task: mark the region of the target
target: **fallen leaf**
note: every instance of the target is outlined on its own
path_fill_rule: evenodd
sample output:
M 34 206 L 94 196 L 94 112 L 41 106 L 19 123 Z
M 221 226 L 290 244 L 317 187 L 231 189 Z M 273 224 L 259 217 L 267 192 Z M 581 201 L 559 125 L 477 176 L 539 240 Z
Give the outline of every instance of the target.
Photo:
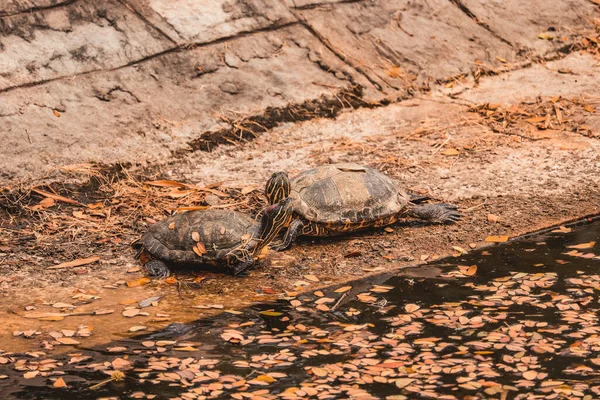
M 305 275 L 304 278 L 310 281 L 314 282 L 318 282 L 320 281 L 318 277 L 314 276 L 316 275 L 308 274 L 310 275 Z
M 584 107 L 585 110 L 590 113 L 594 113 L 595 111 L 595 110 L 591 105 L 587 105 L 587 103 Z
M 136 332 L 144 330 L 148 329 L 146 328 L 148 327 L 144 326 L 138 325 L 140 326 L 133 326 L 129 328 L 129 331 L 132 332 Z
M 131 308 L 133 309 L 124 310 L 122 313 L 123 316 L 128 317 L 133 317 L 137 315 L 141 312 L 141 310 L 137 308 Z
M 496 56 L 496 59 L 502 63 L 507 63 L 507 60 L 502 57 L 498 56 Z
M 57 117 L 60 117 L 61 116 L 60 112 L 56 111 L 58 110 L 53 110 L 53 114 Z
M 31 189 L 32 191 L 37 193 L 45 197 L 54 199 L 54 200 L 74 205 L 82 206 L 84 205 L 76 201 L 65 197 L 60 195 L 55 195 L 57 194 L 47 192 L 39 189 Z
M 540 33 L 537 37 L 540 39 L 547 40 L 553 40 L 555 38 L 552 34 L 545 32 L 544 33 Z
M 267 316 L 275 317 L 283 315 L 283 313 L 282 312 L 270 311 L 260 311 L 259 314 Z
M 100 260 L 100 257 L 96 256 L 86 258 L 73 260 L 73 261 L 63 263 L 53 266 L 46 268 L 49 269 L 60 269 L 80 266 L 85 265 L 96 262 L 96 261 Z
M 475 273 L 477 272 L 477 265 L 472 265 L 463 273 L 467 276 L 471 276 L 476 274 Z
M 509 236 L 493 236 L 493 235 L 485 238 L 485 242 L 507 242 L 509 238 Z
M 407 313 L 412 313 L 420 309 L 420 306 L 415 304 L 406 304 L 404 308 Z
M 26 379 L 30 379 L 35 377 L 41 372 L 39 371 L 31 371 L 27 372 L 22 376 Z
M 487 218 L 488 220 L 488 222 L 495 223 L 497 223 L 499 221 L 499 217 L 495 215 L 491 214 L 489 214 Z
M 153 186 L 162 187 L 186 187 L 187 185 L 176 181 L 168 180 L 159 180 L 155 181 L 149 181 L 143 182 L 144 184 Z
M 198 232 L 195 231 L 191 233 L 192 240 L 194 240 L 196 242 L 200 241 L 200 236 Z
M 315 375 L 319 377 L 323 377 L 328 375 L 328 373 L 325 369 L 317 367 L 312 367 L 311 370 L 311 372 Z
M 130 368 L 131 366 L 131 362 L 122 358 L 116 358 L 116 359 L 112 361 L 111 366 L 116 370 L 125 370 Z
M 57 308 L 75 308 L 75 306 L 71 304 L 58 302 L 52 305 L 52 307 Z
M 396 386 L 401 389 L 404 388 L 410 384 L 414 381 L 414 379 L 406 378 L 401 378 L 396 380 Z
M 577 249 L 588 249 L 594 247 L 594 246 L 596 243 L 595 241 L 591 241 L 591 242 L 584 243 L 576 245 L 567 246 L 568 248 Z
M 175 228 L 175 223 L 173 222 L 169 224 L 168 227 L 170 230 L 174 230 Z
M 272 377 L 268 375 L 260 375 L 254 379 L 264 382 L 269 384 L 275 382 L 275 379 Z
M 128 281 L 126 283 L 128 287 L 135 287 L 142 286 L 150 282 L 151 281 L 150 278 L 144 277 L 136 280 Z
M 447 156 L 456 156 L 460 154 L 458 150 L 454 148 L 446 148 L 445 150 L 440 153 Z
M 348 291 L 352 289 L 352 286 L 344 286 L 339 288 L 334 291 L 336 293 L 343 293 Z
M 62 377 L 60 377 L 54 382 L 53 386 L 56 388 L 63 388 L 67 387 L 67 385 Z
M 76 340 L 69 337 L 60 337 L 62 338 L 58 338 L 55 340 L 62 344 L 67 345 L 76 345 L 80 344 L 80 342 Z

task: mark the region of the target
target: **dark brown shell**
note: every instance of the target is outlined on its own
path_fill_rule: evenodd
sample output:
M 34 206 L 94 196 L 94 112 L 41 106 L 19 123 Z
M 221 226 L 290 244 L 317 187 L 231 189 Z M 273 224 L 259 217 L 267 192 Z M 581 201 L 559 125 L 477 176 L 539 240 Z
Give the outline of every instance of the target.
M 394 181 L 377 170 L 356 164 L 347 163 L 327 165 L 306 171 L 292 179 L 292 191 L 290 196 L 294 201 L 294 211 L 309 220 L 319 223 L 331 224 L 356 223 L 374 221 L 399 213 L 408 205 L 409 195 Z
M 224 260 L 227 254 L 249 238 L 258 234 L 258 223 L 248 215 L 239 212 L 222 210 L 198 210 L 172 216 L 150 227 L 146 234 L 142 238 L 142 243 L 151 256 L 167 262 L 180 263 L 207 263 Z M 197 252 L 204 253 L 201 257 Z M 194 252 L 194 245 L 198 250 Z

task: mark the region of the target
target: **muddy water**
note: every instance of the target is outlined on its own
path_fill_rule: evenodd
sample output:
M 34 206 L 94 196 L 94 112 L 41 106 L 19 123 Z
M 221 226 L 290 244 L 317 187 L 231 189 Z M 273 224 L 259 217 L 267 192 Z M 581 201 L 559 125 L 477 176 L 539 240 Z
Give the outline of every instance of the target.
M 600 360 L 600 326 L 598 322 L 600 278 L 600 222 L 586 221 L 561 230 L 550 230 L 421 267 L 349 283 L 350 288 L 334 287 L 244 309 L 239 314 L 226 313 L 184 325 L 173 324 L 161 332 L 115 342 L 101 348 L 75 348 L 68 354 L 49 356 L 32 354 L 3 354 L 0 387 L 5 398 L 46 399 L 73 397 L 93 399 L 114 396 L 121 398 L 311 398 L 442 398 L 453 399 L 471 395 L 480 398 L 599 398 L 600 386 L 596 370 Z M 111 375 L 120 368 L 125 379 L 110 380 Z M 65 381 L 67 388 L 52 387 L 59 376 Z M 25 380 L 23 374 L 37 371 L 37 375 Z

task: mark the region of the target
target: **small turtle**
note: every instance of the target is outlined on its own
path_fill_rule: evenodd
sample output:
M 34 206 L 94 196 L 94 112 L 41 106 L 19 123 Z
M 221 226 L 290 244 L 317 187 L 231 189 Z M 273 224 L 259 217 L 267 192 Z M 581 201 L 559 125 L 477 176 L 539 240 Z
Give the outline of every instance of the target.
M 142 238 L 143 249 L 150 258 L 145 267 L 149 275 L 162 278 L 169 276 L 170 272 L 166 264 L 217 265 L 224 264 L 234 276 L 253 266 L 256 257 L 265 246 L 269 244 L 279 231 L 290 223 L 292 215 L 291 199 L 282 199 L 282 201 L 263 209 L 260 223 L 248 215 L 240 212 L 223 210 L 203 210 L 191 211 L 169 217 L 151 227 Z
M 267 183 L 265 189 L 265 194 L 270 204 L 275 203 L 288 196 L 293 200 L 294 216 L 281 244 L 271 247 L 278 251 L 288 248 L 298 235 L 319 236 L 333 236 L 375 227 L 381 227 L 393 224 L 399 219 L 407 216 L 442 223 L 454 223 L 460 219 L 461 215 L 456 206 L 448 204 L 414 204 L 424 199 L 416 196 L 412 196 L 403 189 L 400 184 L 375 169 L 350 163 L 321 166 L 301 173 L 290 181 L 285 172 L 274 173 Z

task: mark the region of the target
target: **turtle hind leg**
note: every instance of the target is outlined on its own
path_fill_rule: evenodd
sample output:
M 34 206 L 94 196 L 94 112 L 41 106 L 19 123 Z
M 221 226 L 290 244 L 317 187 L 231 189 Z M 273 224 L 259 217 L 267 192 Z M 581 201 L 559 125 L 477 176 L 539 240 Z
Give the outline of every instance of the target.
M 153 277 L 161 279 L 166 278 L 170 275 L 170 270 L 164 262 L 160 260 L 150 260 L 145 264 L 145 268 L 148 274 Z
M 276 251 L 281 251 L 286 249 L 290 247 L 291 245 L 301 233 L 304 227 L 304 223 L 299 219 L 295 219 L 290 225 L 284 237 L 283 241 L 279 244 L 270 246 Z
M 433 222 L 448 224 L 457 222 L 461 219 L 462 215 L 458 210 L 458 207 L 450 204 L 443 203 L 441 204 L 434 204 L 414 205 L 408 212 L 409 216 Z

